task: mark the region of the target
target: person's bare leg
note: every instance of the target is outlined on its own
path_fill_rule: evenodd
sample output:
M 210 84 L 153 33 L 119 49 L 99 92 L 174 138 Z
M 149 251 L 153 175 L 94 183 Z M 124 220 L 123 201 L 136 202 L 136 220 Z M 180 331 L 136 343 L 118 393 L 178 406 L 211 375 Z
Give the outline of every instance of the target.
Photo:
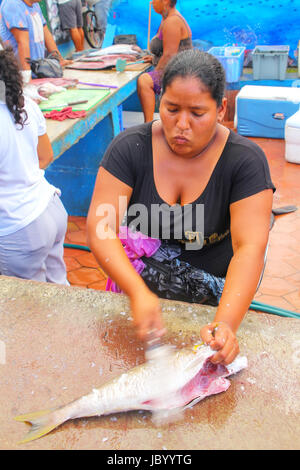
M 81 40 L 81 35 L 78 29 L 79 28 L 73 28 L 69 30 L 71 31 L 70 32 L 71 38 L 75 46 L 76 51 L 80 51 L 83 50 L 82 39 Z
M 78 28 L 79 33 L 81 40 L 81 45 L 82 49 L 80 50 L 84 50 L 84 32 L 83 28 Z
M 153 120 L 155 109 L 155 94 L 153 88 L 153 83 L 152 79 L 150 75 L 144 72 L 138 79 L 137 86 L 137 90 L 138 96 L 140 100 L 144 116 L 144 121 L 149 122 Z

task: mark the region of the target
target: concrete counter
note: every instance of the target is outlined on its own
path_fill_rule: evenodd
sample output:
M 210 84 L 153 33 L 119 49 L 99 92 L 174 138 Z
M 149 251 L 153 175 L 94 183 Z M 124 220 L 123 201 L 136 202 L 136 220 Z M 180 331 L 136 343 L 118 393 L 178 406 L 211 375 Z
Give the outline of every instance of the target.
M 64 449 L 149 450 L 236 449 L 300 449 L 299 425 L 300 409 L 300 322 L 296 319 L 288 319 L 266 314 L 248 313 L 239 331 L 241 353 L 247 356 L 249 365 L 247 369 L 230 378 L 231 386 L 225 393 L 209 397 L 185 412 L 182 420 L 160 427 L 155 427 L 148 412 L 130 412 L 100 417 L 84 418 L 67 422 L 40 439 L 24 445 L 17 445 L 29 429 L 29 425 L 13 420 L 16 415 L 63 405 L 97 388 L 111 378 L 144 361 L 143 345 L 136 339 L 127 299 L 124 295 L 73 287 L 66 287 L 0 276 L 0 449 Z M 200 326 L 213 319 L 215 308 L 170 301 L 162 301 L 164 319 L 168 330 L 168 341 L 180 348 L 198 342 Z

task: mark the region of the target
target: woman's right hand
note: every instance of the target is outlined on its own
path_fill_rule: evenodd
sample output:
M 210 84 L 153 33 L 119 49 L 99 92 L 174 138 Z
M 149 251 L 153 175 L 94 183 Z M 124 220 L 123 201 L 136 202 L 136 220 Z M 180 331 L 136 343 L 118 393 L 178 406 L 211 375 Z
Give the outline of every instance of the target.
M 164 335 L 166 331 L 163 324 L 161 308 L 159 298 L 147 288 L 144 289 L 146 290 L 138 291 L 132 295 L 130 299 L 131 305 L 131 309 L 134 322 L 138 335 L 141 340 L 145 341 L 150 331 L 155 331 L 154 335 L 158 337 Z

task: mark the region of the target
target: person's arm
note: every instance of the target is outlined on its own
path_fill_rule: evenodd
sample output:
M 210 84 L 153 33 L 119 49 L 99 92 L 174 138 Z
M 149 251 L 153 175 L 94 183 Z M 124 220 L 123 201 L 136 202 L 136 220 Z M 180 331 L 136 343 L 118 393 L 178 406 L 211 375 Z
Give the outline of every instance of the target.
M 53 151 L 49 138 L 47 134 L 45 134 L 38 137 L 38 145 L 37 150 L 39 161 L 39 167 L 42 169 L 46 168 L 53 160 Z
M 247 311 L 255 293 L 263 267 L 265 252 L 268 240 L 273 197 L 272 189 L 268 189 L 234 203 L 230 207 L 232 244 L 234 253 L 228 268 L 223 292 L 213 323 L 204 327 L 201 331 L 202 340 L 217 351 L 211 360 L 216 363 L 222 362 L 228 364 L 232 362 L 238 353 L 239 349 L 236 333 Z
M 163 334 L 163 327 L 161 317 L 161 310 L 158 297 L 150 291 L 139 274 L 135 270 L 130 262 L 120 241 L 117 235 L 121 221 L 127 208 L 126 203 L 124 207 L 120 207 L 120 200 L 129 201 L 132 193 L 132 188 L 119 180 L 101 167 L 98 172 L 93 195 L 87 218 L 87 231 L 88 243 L 95 257 L 102 268 L 107 274 L 130 298 L 133 319 L 139 336 L 144 340 L 149 330 L 157 330 L 158 335 Z
M 47 25 L 45 25 L 43 29 L 44 30 L 44 34 L 45 46 L 46 48 L 49 53 L 54 52 L 58 54 L 61 66 L 64 66 L 72 62 L 71 60 L 67 60 L 63 58 L 58 49 L 54 39 L 50 31 L 49 30 Z
M 30 56 L 29 32 L 27 30 L 23 30 L 15 28 L 13 28 L 10 30 L 14 37 L 17 43 L 18 47 L 18 54 L 20 65 L 20 69 L 23 70 L 30 70 L 30 65 L 26 60 L 26 59 L 31 57 Z
M 169 62 L 170 58 L 178 52 L 179 47 L 181 39 L 181 21 L 179 17 L 174 16 L 169 18 L 165 23 L 163 29 L 163 53 L 158 62 L 155 68 L 157 70 L 163 70 L 167 63 Z

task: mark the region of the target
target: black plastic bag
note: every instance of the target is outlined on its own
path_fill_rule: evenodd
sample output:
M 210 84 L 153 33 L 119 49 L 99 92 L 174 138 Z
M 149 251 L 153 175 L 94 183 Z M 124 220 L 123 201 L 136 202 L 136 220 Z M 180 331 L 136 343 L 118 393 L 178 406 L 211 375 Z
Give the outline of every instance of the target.
M 30 64 L 32 72 L 34 73 L 37 78 L 61 78 L 63 75 L 63 70 L 59 60 L 59 56 L 56 52 L 52 52 L 54 53 L 49 54 L 47 58 L 36 60 L 32 60 L 28 58 L 25 60 Z
M 137 38 L 135 34 L 120 34 L 122 35 L 118 35 L 114 36 L 113 44 L 123 44 L 136 45 L 137 43 Z
M 153 257 L 149 258 L 143 256 L 142 260 L 146 266 L 141 275 L 148 287 L 160 297 L 163 298 L 188 302 L 217 306 L 221 297 L 225 281 L 225 278 L 217 277 L 176 258 L 169 260 L 159 261 Z

